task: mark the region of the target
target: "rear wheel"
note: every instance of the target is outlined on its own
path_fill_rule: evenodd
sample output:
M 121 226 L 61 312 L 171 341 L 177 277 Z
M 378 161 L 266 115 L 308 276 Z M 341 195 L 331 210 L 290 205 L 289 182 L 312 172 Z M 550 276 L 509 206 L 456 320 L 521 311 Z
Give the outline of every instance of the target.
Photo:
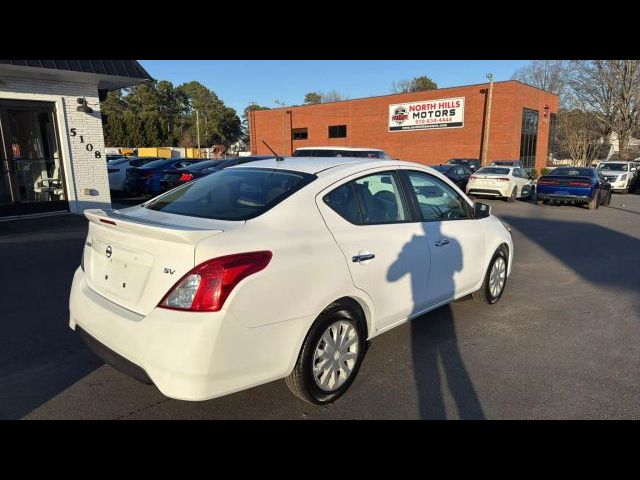
M 327 309 L 313 324 L 304 342 L 294 369 L 285 381 L 292 393 L 302 400 L 317 404 L 326 404 L 334 401 L 346 392 L 356 376 L 366 351 L 366 328 L 363 321 L 343 306 L 337 305 Z
M 588 203 L 588 207 L 590 210 L 594 210 L 598 208 L 599 206 L 599 196 L 600 198 L 599 192 L 596 192 L 593 199 L 591 199 Z
M 514 188 L 511 194 L 506 200 L 510 203 L 515 202 L 517 195 L 517 187 L 514 187 Z
M 507 279 L 507 256 L 502 248 L 496 251 L 489 265 L 482 285 L 478 291 L 472 293 L 472 297 L 477 301 L 482 303 L 493 304 L 497 303 L 503 294 Z

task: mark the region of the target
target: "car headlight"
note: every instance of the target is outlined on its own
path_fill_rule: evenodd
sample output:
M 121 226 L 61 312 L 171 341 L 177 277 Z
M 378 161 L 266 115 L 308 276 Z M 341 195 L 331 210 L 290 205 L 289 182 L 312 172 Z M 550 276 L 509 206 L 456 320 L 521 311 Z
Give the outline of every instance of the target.
M 623 181 L 621 180 L 626 180 L 627 176 L 627 174 L 623 174 L 622 176 L 621 174 L 620 180 Z

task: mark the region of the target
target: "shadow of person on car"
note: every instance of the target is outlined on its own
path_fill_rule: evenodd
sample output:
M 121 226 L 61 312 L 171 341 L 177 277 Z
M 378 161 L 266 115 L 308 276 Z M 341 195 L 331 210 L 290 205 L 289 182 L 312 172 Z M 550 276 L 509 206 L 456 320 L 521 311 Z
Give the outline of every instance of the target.
M 441 301 L 453 297 L 455 290 L 455 274 L 463 269 L 462 251 L 460 245 L 454 238 L 446 237 L 449 243 L 436 253 L 446 257 L 443 262 L 438 262 L 438 276 L 429 278 L 429 271 L 425 272 L 415 259 L 425 255 L 430 256 L 433 263 L 434 257 L 430 250 L 429 238 L 445 238 L 440 232 L 441 222 L 422 222 L 424 235 L 414 235 L 409 243 L 405 244 L 397 259 L 391 266 L 387 274 L 387 281 L 397 281 L 406 275 L 410 275 L 414 302 L 410 316 L 418 316 L 410 320 L 414 377 L 417 390 L 420 419 L 446 419 L 452 415 L 447 415 L 445 389 L 448 387 L 460 419 L 485 419 L 484 413 L 472 382 L 466 369 L 459 350 L 452 308 L 448 304 L 433 311 L 420 315 L 425 309 L 424 299 L 429 298 L 430 303 Z M 432 236 L 427 229 L 434 229 Z M 428 291 L 426 296 L 424 290 L 425 284 Z

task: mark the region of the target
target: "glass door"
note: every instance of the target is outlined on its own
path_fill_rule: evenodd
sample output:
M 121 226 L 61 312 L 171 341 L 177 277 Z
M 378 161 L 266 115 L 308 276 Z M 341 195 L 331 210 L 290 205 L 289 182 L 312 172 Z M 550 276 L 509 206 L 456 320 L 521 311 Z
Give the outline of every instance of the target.
M 21 101 L 0 101 L 0 133 L 2 137 L 2 168 L 0 180 L 0 215 L 23 215 L 56 211 L 68 209 L 68 200 L 66 192 L 53 104 Z

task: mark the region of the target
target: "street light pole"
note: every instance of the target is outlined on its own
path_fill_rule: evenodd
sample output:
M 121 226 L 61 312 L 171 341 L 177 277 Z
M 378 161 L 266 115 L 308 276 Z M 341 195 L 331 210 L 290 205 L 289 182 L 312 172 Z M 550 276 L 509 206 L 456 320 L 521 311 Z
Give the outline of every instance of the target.
M 274 100 L 276 104 L 281 105 L 282 109 L 282 154 L 280 154 L 284 157 L 286 153 L 286 149 L 285 130 L 285 107 L 286 107 L 285 103 L 278 100 Z
M 198 158 L 200 158 L 200 136 L 199 117 L 199 113 L 197 109 L 195 109 L 196 114 L 197 132 L 197 138 L 198 154 Z
M 489 140 L 490 128 L 491 108 L 492 104 L 493 82 L 493 74 L 489 73 L 485 75 L 489 81 L 489 87 L 487 97 L 487 104 L 485 116 L 485 120 L 483 136 L 483 141 L 481 159 L 481 165 L 486 165 L 487 160 Z

